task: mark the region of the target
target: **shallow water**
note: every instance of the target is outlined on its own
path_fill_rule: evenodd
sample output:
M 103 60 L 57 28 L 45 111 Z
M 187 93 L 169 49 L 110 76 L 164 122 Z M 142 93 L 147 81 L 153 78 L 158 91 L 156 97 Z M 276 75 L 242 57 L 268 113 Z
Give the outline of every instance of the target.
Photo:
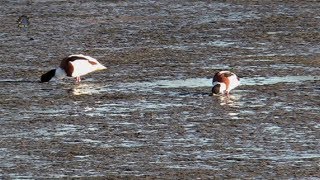
M 192 1 L 175 2 L 167 1 L 104 1 L 80 2 L 47 0 L 43 1 L 7 1 L 0 7 L 3 24 L 0 28 L 1 49 L 0 82 L 0 122 L 1 126 L 0 157 L 0 178 L 112 177 L 117 178 L 139 177 L 160 178 L 205 178 L 319 178 L 320 148 L 319 140 L 320 100 L 319 22 L 319 2 L 238 3 L 232 2 L 227 3 Z M 38 83 L 41 74 L 57 66 L 59 59 L 72 53 L 81 53 L 93 56 L 109 68 L 104 71 L 96 72 L 83 77 L 80 84 L 74 83 L 74 79 L 56 80 L 49 83 Z M 211 95 L 211 78 L 218 70 L 231 70 L 241 78 L 241 85 L 232 91 L 230 96 Z M 17 20 L 23 14 L 29 16 L 30 24 L 26 30 L 17 28 Z
M 131 87 L 144 88 L 142 89 L 148 88 L 152 88 L 150 89 L 157 88 L 189 88 L 204 87 L 208 87 L 212 86 L 212 79 L 204 78 L 188 78 L 190 79 L 174 80 L 160 80 L 152 82 L 145 82 L 133 83 L 122 85 L 124 88 Z M 320 80 L 320 76 L 285 76 L 283 77 L 253 77 L 241 78 L 240 83 L 241 85 L 252 86 L 263 85 L 267 85 L 281 83 L 289 83 L 302 84 L 306 81 L 318 81 Z

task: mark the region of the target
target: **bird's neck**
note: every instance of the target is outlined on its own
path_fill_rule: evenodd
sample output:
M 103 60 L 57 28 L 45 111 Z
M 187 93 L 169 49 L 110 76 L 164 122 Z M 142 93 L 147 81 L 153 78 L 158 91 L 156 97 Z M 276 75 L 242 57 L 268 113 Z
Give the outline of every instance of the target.
M 66 77 L 66 73 L 65 70 L 59 67 L 58 67 L 55 72 L 55 76 L 56 78 L 61 79 L 65 77 Z

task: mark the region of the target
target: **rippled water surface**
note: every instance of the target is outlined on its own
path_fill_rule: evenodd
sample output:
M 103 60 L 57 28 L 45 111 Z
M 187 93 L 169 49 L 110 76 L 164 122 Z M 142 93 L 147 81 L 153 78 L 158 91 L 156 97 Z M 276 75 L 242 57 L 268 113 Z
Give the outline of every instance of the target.
M 2 24 L 0 28 L 1 51 L 0 78 L 0 138 L 0 177 L 19 179 L 81 177 L 191 179 L 232 178 L 319 179 L 320 157 L 320 73 L 319 46 L 320 2 L 227 2 L 185 1 L 178 2 L 166 1 L 65 1 L 35 0 L 31 1 L 4 1 L 0 7 L 0 17 Z M 64 56 L 80 53 L 92 56 L 108 67 L 106 71 L 95 72 L 83 77 L 81 84 L 75 84 L 74 79 L 56 80 L 47 83 L 39 83 L 40 75 L 57 66 Z M 211 78 L 218 70 L 229 70 L 235 72 L 240 78 L 241 85 L 228 96 L 211 95 Z M 21 15 L 29 16 L 30 26 L 19 29 L 17 21 Z

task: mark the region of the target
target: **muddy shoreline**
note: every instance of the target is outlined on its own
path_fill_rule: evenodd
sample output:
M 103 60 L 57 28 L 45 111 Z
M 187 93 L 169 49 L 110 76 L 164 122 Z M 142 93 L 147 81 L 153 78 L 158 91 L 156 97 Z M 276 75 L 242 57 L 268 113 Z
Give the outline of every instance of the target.
M 173 4 L 169 1 L 154 2 L 150 1 L 65 1 L 35 0 L 14 2 L 5 1 L 1 7 L 0 48 L 1 55 L 0 76 L 0 122 L 1 126 L 0 155 L 0 177 L 4 179 L 35 178 L 85 178 L 89 177 L 117 179 L 122 178 L 190 179 L 231 178 L 319 178 L 320 164 L 319 112 L 320 104 L 319 15 L 320 2 L 255 3 L 239 2 L 180 1 Z M 72 78 L 60 82 L 38 83 L 41 74 L 56 66 L 65 55 L 81 53 L 95 57 L 109 68 L 105 71 L 93 73 L 83 77 L 81 84 L 75 84 Z M 242 85 L 233 91 L 230 97 L 210 96 L 210 78 L 218 70 L 231 70 L 240 76 Z M 23 14 L 30 16 L 30 26 L 25 32 L 17 27 L 17 19 Z

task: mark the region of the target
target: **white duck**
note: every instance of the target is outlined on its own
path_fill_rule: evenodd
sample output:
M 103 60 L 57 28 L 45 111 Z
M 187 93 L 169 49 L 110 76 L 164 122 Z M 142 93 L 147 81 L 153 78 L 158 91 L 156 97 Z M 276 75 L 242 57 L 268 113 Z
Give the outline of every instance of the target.
M 95 71 L 106 69 L 106 67 L 101 64 L 95 59 L 89 56 L 87 56 L 80 54 L 74 54 L 76 55 L 71 55 L 67 57 L 62 60 L 59 67 L 51 70 L 41 76 L 41 82 L 47 82 L 51 80 L 54 77 L 61 79 L 65 77 L 76 77 L 76 81 L 78 84 L 81 80 L 80 76 L 82 76 Z
M 214 75 L 212 83 L 213 83 L 212 93 L 215 94 L 226 94 L 228 95 L 230 91 L 240 85 L 240 80 L 237 76 L 237 75 L 229 71 L 221 71 L 219 72 L 218 72 Z

